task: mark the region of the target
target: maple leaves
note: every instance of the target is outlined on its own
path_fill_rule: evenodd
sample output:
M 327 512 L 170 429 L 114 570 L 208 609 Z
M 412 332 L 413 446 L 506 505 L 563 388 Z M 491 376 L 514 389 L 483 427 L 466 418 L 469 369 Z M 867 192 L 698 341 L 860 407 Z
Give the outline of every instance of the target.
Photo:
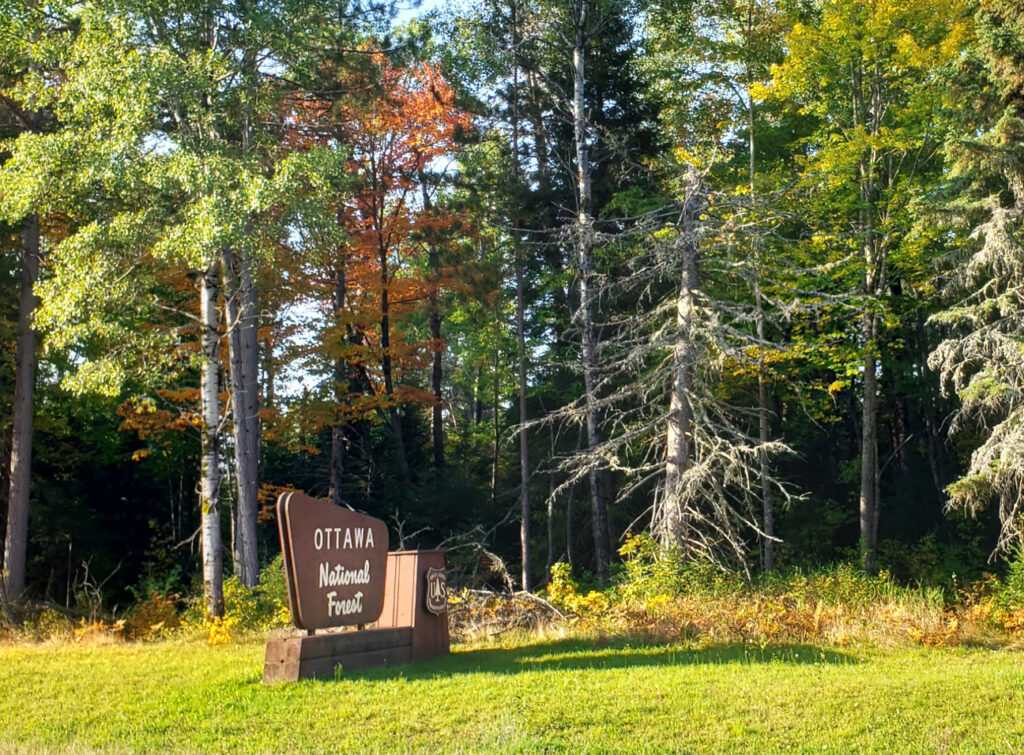
M 425 367 L 432 351 L 444 348 L 440 340 L 422 337 L 420 312 L 444 289 L 454 285 L 449 271 L 437 264 L 436 247 L 457 222 L 454 215 L 434 207 L 435 180 L 456 152 L 459 135 L 471 127 L 470 116 L 454 104 L 454 92 L 436 66 L 426 63 L 397 66 L 382 53 L 364 46 L 364 66 L 342 72 L 333 64 L 323 66 L 324 90 L 337 93 L 334 97 L 304 95 L 286 101 L 287 148 L 299 150 L 328 149 L 343 153 L 346 177 L 331 207 L 338 227 L 291 261 L 300 267 L 306 295 L 324 316 L 304 356 L 325 365 L 333 362 L 331 404 L 320 424 L 344 425 L 367 419 L 406 403 L 434 404 L 434 395 L 404 380 L 405 375 Z

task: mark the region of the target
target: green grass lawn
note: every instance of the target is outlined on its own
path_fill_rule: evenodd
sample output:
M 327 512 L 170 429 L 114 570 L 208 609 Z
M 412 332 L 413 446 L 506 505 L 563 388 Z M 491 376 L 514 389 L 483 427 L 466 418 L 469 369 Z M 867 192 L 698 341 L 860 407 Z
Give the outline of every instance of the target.
M 337 680 L 265 686 L 261 682 L 263 645 L 215 646 L 167 642 L 158 644 L 17 646 L 0 648 L 0 751 L 57 751 L 370 752 L 381 751 L 675 751 L 1004 752 L 1024 750 L 1024 654 L 986 650 L 826 650 L 810 647 L 692 649 L 565 641 L 539 641 L 515 648 L 457 649 L 451 657 L 387 669 L 346 674 Z

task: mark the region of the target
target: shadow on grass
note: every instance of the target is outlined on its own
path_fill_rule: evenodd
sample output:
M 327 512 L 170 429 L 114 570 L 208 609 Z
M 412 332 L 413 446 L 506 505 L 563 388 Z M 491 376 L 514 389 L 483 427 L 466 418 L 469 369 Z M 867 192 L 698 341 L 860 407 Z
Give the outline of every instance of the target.
M 471 673 L 515 674 L 527 672 L 555 670 L 592 670 L 668 666 L 722 665 L 729 664 L 846 665 L 862 662 L 854 656 L 809 645 L 781 645 L 764 647 L 735 644 L 696 649 L 667 645 L 645 645 L 619 640 L 604 643 L 578 640 L 561 640 L 510 648 L 487 648 L 457 651 L 448 656 L 392 667 L 344 673 L 343 679 L 426 679 Z

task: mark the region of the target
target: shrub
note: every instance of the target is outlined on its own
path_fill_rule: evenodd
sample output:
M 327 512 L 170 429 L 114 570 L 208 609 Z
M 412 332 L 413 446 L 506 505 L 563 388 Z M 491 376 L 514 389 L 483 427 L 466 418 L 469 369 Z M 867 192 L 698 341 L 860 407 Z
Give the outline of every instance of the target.
M 260 571 L 260 584 L 253 590 L 241 584 L 235 575 L 224 581 L 224 616 L 211 621 L 207 618 L 202 600 L 196 598 L 181 617 L 181 626 L 184 632 L 196 634 L 206 634 L 211 644 L 218 644 L 248 635 L 290 626 L 292 622 L 287 596 L 287 591 L 282 562 L 282 556 L 278 555 Z
M 608 596 L 602 592 L 595 590 L 590 590 L 586 595 L 579 593 L 579 583 L 573 579 L 570 565 L 562 562 L 553 565 L 551 571 L 551 582 L 548 587 L 548 595 L 552 604 L 558 608 L 583 618 L 593 618 L 607 611 L 610 606 L 610 601 Z
M 148 598 L 136 604 L 124 619 L 124 631 L 128 639 L 147 641 L 158 639 L 178 628 L 180 624 L 177 610 L 180 599 L 177 595 L 162 594 L 153 590 Z
M 1019 545 L 1008 565 L 1007 575 L 1000 581 L 994 579 L 989 583 L 991 595 L 991 619 L 995 621 L 1011 634 L 1017 636 L 1024 635 L 1024 547 Z
M 67 640 L 73 638 L 75 625 L 73 621 L 65 615 L 51 608 L 45 608 L 24 622 L 23 631 L 36 641 L 53 640 Z
M 684 559 L 677 551 L 663 549 L 648 533 L 627 536 L 619 552 L 623 559 L 623 570 L 616 584 L 615 591 L 618 600 L 646 600 L 662 596 L 677 597 L 685 595 L 720 596 L 735 594 L 744 589 L 745 583 L 741 574 L 725 572 L 709 561 L 696 561 Z
M 552 603 L 574 614 L 574 622 L 605 634 L 630 634 L 661 641 L 694 640 L 711 643 L 825 643 L 842 646 L 856 641 L 880 645 L 956 645 L 962 638 L 961 617 L 945 607 L 941 589 L 900 586 L 888 572 L 868 577 L 853 565 L 843 564 L 811 572 L 797 570 L 762 576 L 750 583 L 740 574 L 724 572 L 710 563 L 684 560 L 678 553 L 662 550 L 648 534 L 628 537 L 621 550 L 623 566 L 613 587 L 583 595 L 566 564 L 555 565 L 549 590 Z

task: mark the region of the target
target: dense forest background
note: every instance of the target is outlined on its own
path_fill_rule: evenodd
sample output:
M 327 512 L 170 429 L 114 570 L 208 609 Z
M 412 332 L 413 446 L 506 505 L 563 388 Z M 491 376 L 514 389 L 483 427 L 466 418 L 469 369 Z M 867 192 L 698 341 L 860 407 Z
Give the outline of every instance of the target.
M 446 546 L 457 575 L 502 581 L 493 557 L 507 563 L 512 588 L 538 589 L 559 560 L 598 581 L 610 579 L 625 533 L 649 531 L 662 549 L 749 573 L 846 561 L 932 585 L 977 578 L 1015 550 L 1024 482 L 1024 298 L 1024 13 L 1013 0 L 479 0 L 420 14 L 339 0 L 0 0 L 0 340 L 5 595 L 69 606 L 90 590 L 114 609 L 155 591 L 205 596 L 209 613 L 221 611 L 224 573 L 250 586 L 279 549 L 271 505 L 279 491 L 297 488 L 388 520 L 393 548 Z

